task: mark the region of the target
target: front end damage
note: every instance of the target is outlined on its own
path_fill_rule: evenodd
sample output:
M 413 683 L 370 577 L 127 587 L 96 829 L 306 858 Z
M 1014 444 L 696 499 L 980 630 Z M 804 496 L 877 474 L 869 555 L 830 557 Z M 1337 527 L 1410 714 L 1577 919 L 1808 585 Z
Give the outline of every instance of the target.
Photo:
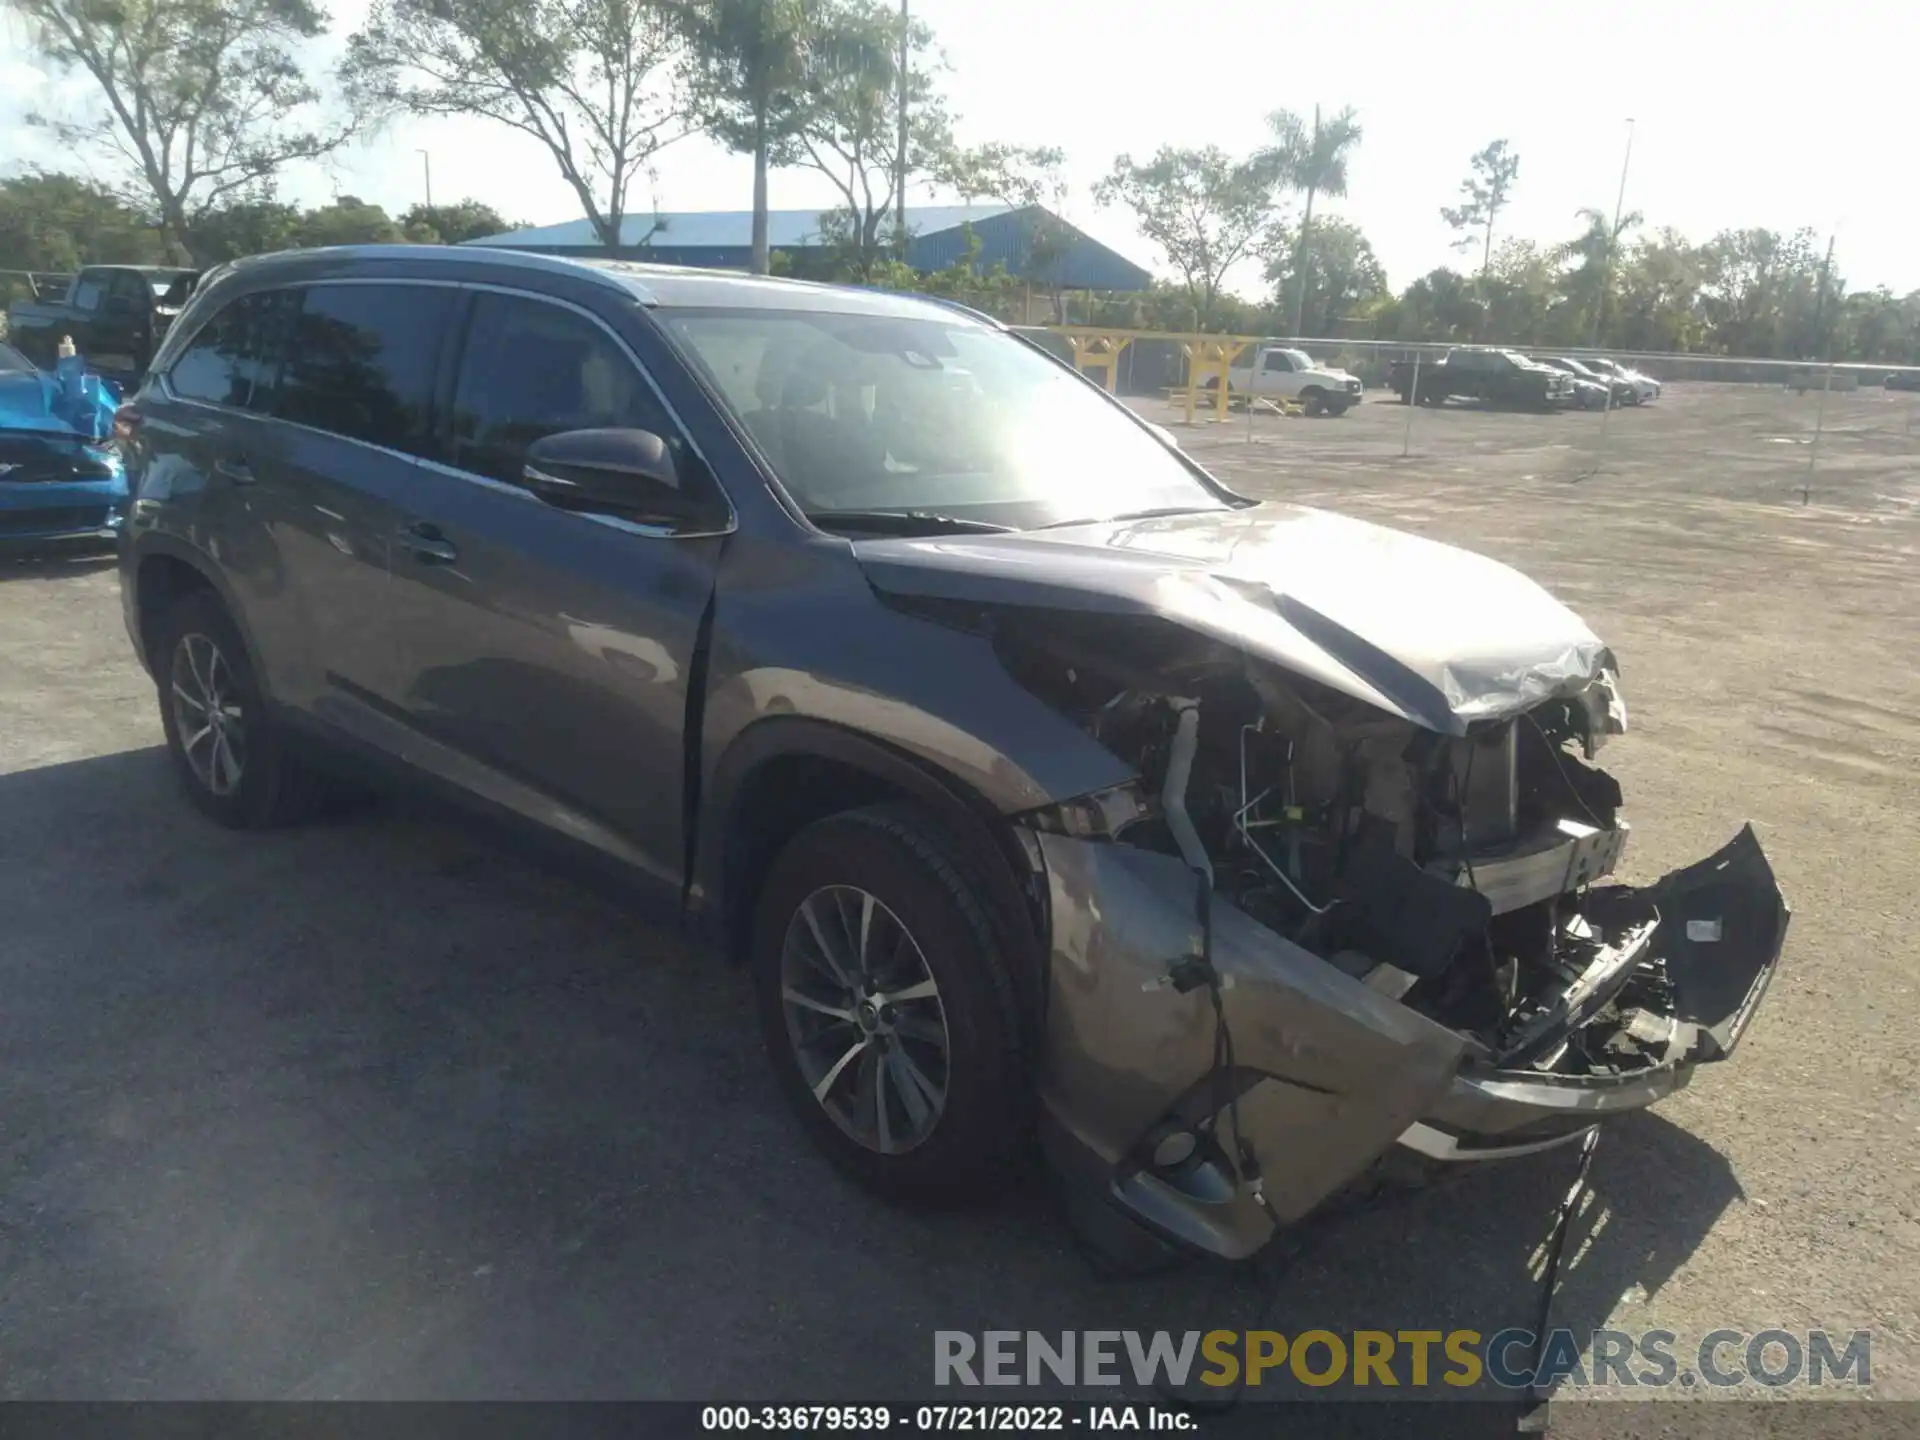
M 1588 665 L 1506 679 L 1508 698 L 1457 695 L 1443 730 L 1412 706 L 1397 713 L 1164 617 L 1036 611 L 983 617 L 1007 671 L 1136 771 L 1136 782 L 1022 816 L 1045 863 L 1053 949 L 1042 1094 L 1048 1154 L 1068 1179 L 1158 1235 L 1205 1254 L 1241 1258 L 1368 1171 L 1397 1145 L 1442 1163 L 1516 1156 L 1574 1140 L 1601 1118 L 1652 1104 L 1731 1051 L 1758 1005 L 1779 955 L 1789 913 L 1750 827 L 1715 855 L 1642 888 L 1608 883 L 1629 839 L 1618 787 L 1593 756 L 1626 722 L 1611 657 L 1596 647 Z

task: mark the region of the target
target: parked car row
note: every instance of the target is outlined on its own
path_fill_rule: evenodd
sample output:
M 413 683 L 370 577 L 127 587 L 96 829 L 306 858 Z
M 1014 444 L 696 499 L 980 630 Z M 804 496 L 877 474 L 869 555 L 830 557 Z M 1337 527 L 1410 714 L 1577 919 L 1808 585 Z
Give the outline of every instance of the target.
M 1660 397 L 1660 382 L 1609 359 L 1527 356 L 1513 350 L 1488 346 L 1456 346 L 1439 361 L 1393 361 L 1388 383 L 1404 403 L 1438 406 L 1450 399 L 1470 399 L 1497 406 L 1537 409 L 1577 408 L 1592 409 L 1643 404 Z

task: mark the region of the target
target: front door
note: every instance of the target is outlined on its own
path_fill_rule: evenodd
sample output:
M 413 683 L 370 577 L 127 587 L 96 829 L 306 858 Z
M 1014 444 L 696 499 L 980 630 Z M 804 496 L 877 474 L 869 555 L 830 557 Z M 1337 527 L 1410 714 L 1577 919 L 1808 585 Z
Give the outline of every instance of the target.
M 527 445 L 549 434 L 588 428 L 640 428 L 659 434 L 675 448 L 689 483 L 708 483 L 630 348 L 587 312 L 550 299 L 486 290 L 476 293 L 453 389 L 446 466 L 425 466 L 394 548 L 393 608 L 400 694 L 418 760 L 488 798 L 619 857 L 677 891 L 684 871 L 684 732 L 698 639 L 711 594 L 721 537 L 672 538 L 620 521 L 552 508 L 519 485 Z

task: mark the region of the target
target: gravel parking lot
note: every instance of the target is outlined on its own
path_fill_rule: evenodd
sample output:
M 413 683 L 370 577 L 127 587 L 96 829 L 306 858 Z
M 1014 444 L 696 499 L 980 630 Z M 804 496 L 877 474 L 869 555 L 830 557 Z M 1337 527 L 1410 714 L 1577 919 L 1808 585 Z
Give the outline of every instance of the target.
M 0 563 L 0 1397 L 879 1397 L 925 1391 L 936 1329 L 1479 1328 L 1530 1323 L 1540 1246 L 1572 1167 L 1565 1153 L 1505 1167 L 1298 1232 L 1254 1266 L 1103 1280 L 1077 1249 L 1039 1181 L 992 1213 L 920 1216 L 891 1209 L 842 1183 L 787 1119 L 757 1050 L 743 977 L 637 920 L 608 889 L 559 874 L 475 827 L 390 803 L 299 831 L 239 837 L 202 822 L 174 792 L 151 690 L 123 636 L 111 564 L 70 557 Z M 1627 878 L 1644 879 L 1708 852 L 1753 818 L 1796 913 L 1783 970 L 1740 1053 L 1660 1109 L 1607 1132 L 1555 1318 L 1578 1329 L 1872 1328 L 1875 1394 L 1920 1400 L 1920 1105 L 1914 1083 L 1920 1048 L 1920 667 L 1920 437 L 1904 434 L 1902 398 L 1863 393 L 1828 400 L 1816 480 L 1800 493 L 1818 397 L 1697 385 L 1609 419 L 1604 464 L 1591 475 L 1599 416 L 1419 412 L 1409 459 L 1400 458 L 1406 408 L 1370 401 L 1341 421 L 1263 418 L 1179 431 L 1186 445 L 1244 492 L 1326 505 L 1485 550 L 1532 573 L 1579 610 L 1621 656 L 1634 731 L 1607 751 L 1636 825 Z

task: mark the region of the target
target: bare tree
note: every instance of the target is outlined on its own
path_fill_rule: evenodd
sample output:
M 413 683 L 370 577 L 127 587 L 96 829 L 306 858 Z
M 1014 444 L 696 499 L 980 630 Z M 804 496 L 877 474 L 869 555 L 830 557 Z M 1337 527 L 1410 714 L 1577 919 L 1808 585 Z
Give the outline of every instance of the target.
M 376 0 L 365 27 L 351 38 L 345 75 L 351 97 L 365 114 L 481 115 L 529 135 L 544 146 L 578 199 L 601 244 L 617 252 L 634 189 L 661 148 L 687 133 L 688 101 L 674 75 L 686 34 L 680 7 L 672 0 Z M 659 227 L 657 219 L 638 243 L 645 244 Z
M 94 85 L 96 105 L 77 118 L 32 115 L 29 122 L 47 125 L 66 143 L 100 144 L 120 162 L 124 192 L 155 211 L 171 247 L 191 257 L 195 225 L 224 201 L 264 189 L 291 162 L 322 158 L 346 143 L 355 128 L 350 120 L 324 122 L 317 117 L 319 94 L 294 58 L 296 48 L 326 32 L 327 13 L 308 0 L 0 0 L 0 5 L 23 19 L 33 52 L 55 71 L 84 73 Z

